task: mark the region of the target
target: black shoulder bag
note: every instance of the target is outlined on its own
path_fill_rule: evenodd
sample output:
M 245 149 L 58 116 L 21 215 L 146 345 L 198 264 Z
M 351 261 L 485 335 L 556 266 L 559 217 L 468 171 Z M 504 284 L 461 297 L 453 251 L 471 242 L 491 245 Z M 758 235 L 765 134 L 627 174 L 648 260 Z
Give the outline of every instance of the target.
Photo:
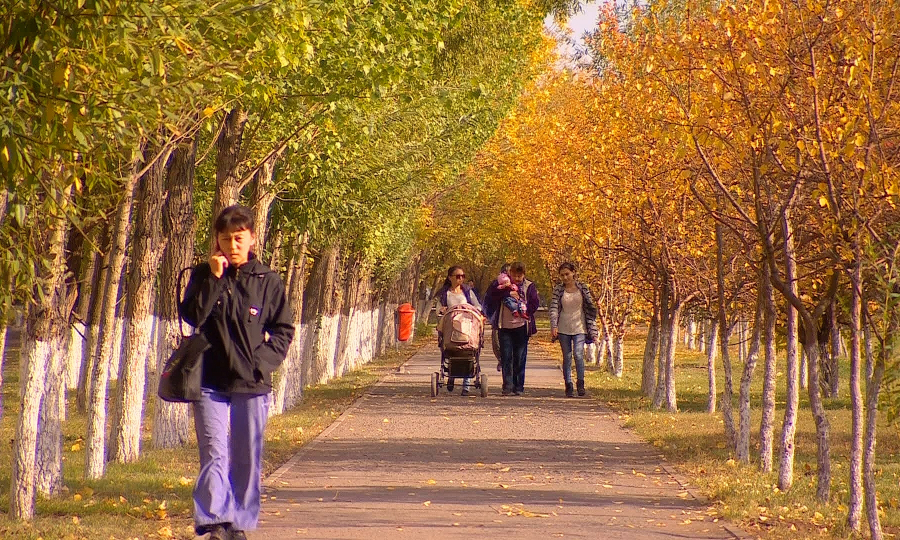
M 202 396 L 201 383 L 202 364 L 203 352 L 210 347 L 208 340 L 200 333 L 195 333 L 189 336 L 183 336 L 183 330 L 180 344 L 167 361 L 160 376 L 158 391 L 159 398 L 168 402 L 182 403 L 198 401 Z M 178 280 L 179 302 L 182 289 L 183 274 L 193 268 L 182 269 Z M 180 332 L 184 324 L 179 311 L 179 326 Z

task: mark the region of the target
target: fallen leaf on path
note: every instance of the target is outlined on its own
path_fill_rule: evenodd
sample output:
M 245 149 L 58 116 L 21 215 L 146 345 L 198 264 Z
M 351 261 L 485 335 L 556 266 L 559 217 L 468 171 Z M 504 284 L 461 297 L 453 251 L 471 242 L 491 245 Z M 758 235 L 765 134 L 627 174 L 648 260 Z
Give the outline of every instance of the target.
M 431 501 L 430 500 L 428 501 L 423 502 L 423 506 L 425 506 L 427 507 L 431 505 Z

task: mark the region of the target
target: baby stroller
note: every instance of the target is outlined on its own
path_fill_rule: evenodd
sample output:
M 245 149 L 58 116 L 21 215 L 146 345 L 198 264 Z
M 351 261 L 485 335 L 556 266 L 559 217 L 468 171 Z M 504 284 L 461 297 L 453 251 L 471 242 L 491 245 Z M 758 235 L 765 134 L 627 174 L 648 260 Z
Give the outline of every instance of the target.
M 479 359 L 483 344 L 484 324 L 485 319 L 478 309 L 469 304 L 459 304 L 449 309 L 438 322 L 438 345 L 441 351 L 441 370 L 432 373 L 431 382 L 431 395 L 436 398 L 440 388 L 444 386 L 446 378 L 472 378 L 474 387 L 480 390 L 481 397 L 486 397 L 488 393 L 487 375 L 481 373 Z

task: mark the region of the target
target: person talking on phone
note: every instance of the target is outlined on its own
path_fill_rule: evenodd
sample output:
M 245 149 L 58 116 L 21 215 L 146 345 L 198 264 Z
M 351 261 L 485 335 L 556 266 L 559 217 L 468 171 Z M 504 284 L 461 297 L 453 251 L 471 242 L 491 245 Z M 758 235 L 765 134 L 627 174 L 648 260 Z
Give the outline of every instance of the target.
M 198 535 L 209 534 L 209 540 L 242 540 L 246 538 L 244 531 L 256 529 L 261 503 L 262 450 L 272 382 L 271 376 L 284 360 L 294 333 L 291 311 L 281 277 L 261 262 L 254 253 L 256 238 L 251 210 L 236 204 L 223 209 L 214 222 L 215 250 L 207 262 L 199 265 L 193 270 L 179 310 L 185 320 L 204 334 L 210 345 L 202 359 L 202 398 L 192 404 L 200 459 L 200 471 L 193 494 L 195 530 Z

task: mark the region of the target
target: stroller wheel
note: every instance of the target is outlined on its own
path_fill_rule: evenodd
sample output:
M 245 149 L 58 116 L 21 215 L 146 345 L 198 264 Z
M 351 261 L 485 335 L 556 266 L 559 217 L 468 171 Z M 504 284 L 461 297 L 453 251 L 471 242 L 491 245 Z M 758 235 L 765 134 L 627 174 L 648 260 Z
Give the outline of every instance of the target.
M 486 374 L 482 374 L 480 378 L 480 389 L 481 397 L 487 397 L 488 393 L 488 378 Z
M 436 397 L 438 394 L 438 372 L 433 372 L 431 376 L 431 397 Z

